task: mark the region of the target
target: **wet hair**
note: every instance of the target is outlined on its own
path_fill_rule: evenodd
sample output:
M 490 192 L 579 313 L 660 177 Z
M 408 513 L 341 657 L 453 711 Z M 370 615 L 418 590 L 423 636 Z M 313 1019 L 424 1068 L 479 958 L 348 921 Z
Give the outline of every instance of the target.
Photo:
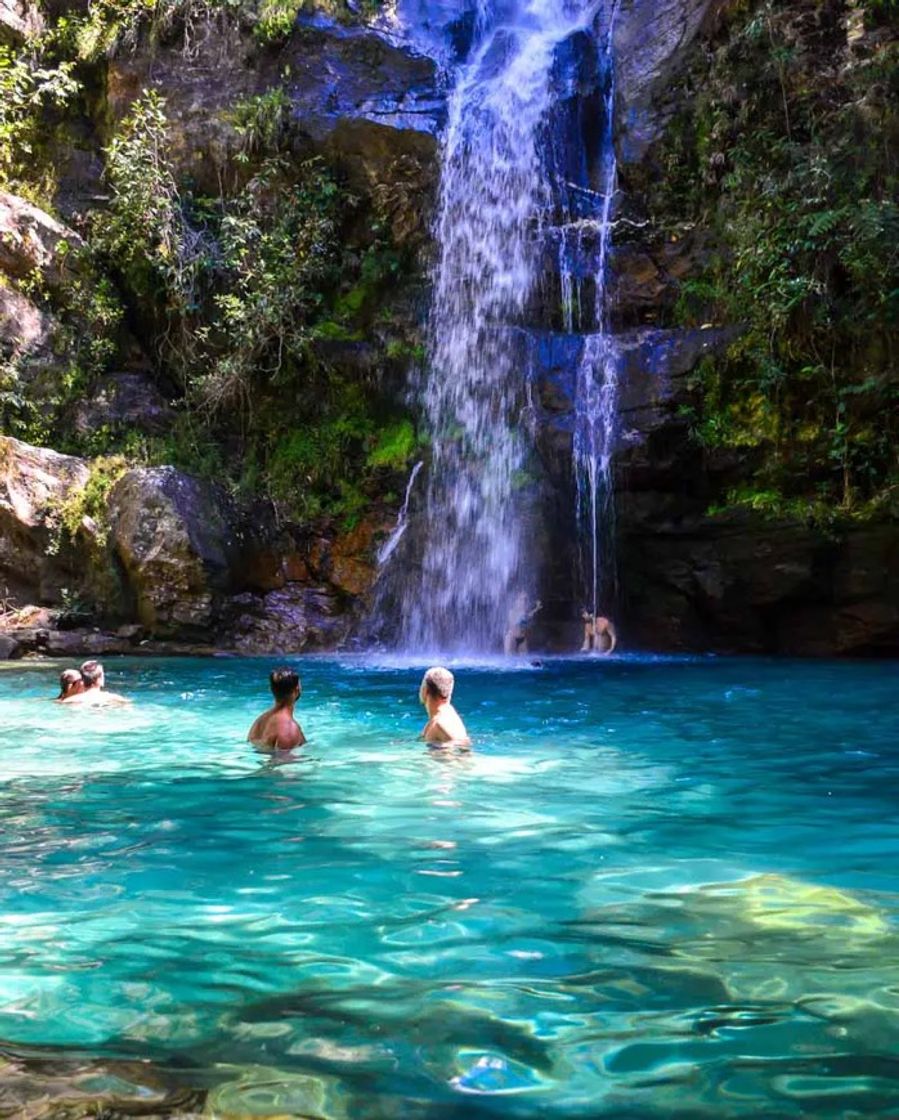
M 270 673 L 270 687 L 275 700 L 281 702 L 291 700 L 295 692 L 300 686 L 300 678 L 296 671 L 288 667 L 278 667 Z
M 64 698 L 68 693 L 72 687 L 83 682 L 82 674 L 79 669 L 70 668 L 62 671 L 59 678 L 60 684 L 60 699 Z
M 100 662 L 94 660 L 90 660 L 83 663 L 80 668 L 80 673 L 86 687 L 90 687 L 101 682 L 104 676 L 104 669 Z
M 447 701 L 451 700 L 454 687 L 454 676 L 448 669 L 441 667 L 431 667 L 424 675 L 420 689 L 427 695 Z

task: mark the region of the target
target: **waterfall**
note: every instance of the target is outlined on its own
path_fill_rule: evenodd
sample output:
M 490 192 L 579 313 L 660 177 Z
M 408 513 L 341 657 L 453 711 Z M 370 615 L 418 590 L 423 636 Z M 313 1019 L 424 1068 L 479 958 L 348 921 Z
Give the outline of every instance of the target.
M 414 465 L 407 483 L 404 499 L 395 528 L 380 548 L 377 557 L 379 566 L 383 568 L 397 549 L 407 529 L 410 502 L 415 481 L 424 464 L 421 459 Z
M 573 460 L 576 482 L 579 535 L 587 551 L 584 583 L 590 611 L 595 615 L 608 608 L 608 600 L 614 596 L 616 581 L 614 554 L 614 500 L 612 461 L 617 433 L 618 363 L 616 349 L 609 328 L 606 293 L 612 225 L 612 208 L 617 186 L 617 164 L 614 143 L 614 102 L 615 94 L 613 37 L 620 0 L 614 0 L 603 47 L 603 68 L 606 78 L 601 146 L 601 205 L 598 217 L 594 315 L 595 333 L 585 338 L 576 378 Z M 566 286 L 564 260 L 565 245 L 563 239 L 563 292 Z
M 428 372 L 420 391 L 433 449 L 423 512 L 427 537 L 419 567 L 407 580 L 400 599 L 400 642 L 406 649 L 498 649 L 510 604 L 517 596 L 534 594 L 538 564 L 529 527 L 533 499 L 527 470 L 532 441 L 528 426 L 528 395 L 521 354 L 511 342 L 509 329 L 522 324 L 542 269 L 541 233 L 556 202 L 547 164 L 546 122 L 555 96 L 552 70 L 558 46 L 574 34 L 592 26 L 599 0 L 482 0 L 478 3 L 474 46 L 455 76 L 442 152 L 442 176 L 435 230 L 438 249 L 429 332 Z

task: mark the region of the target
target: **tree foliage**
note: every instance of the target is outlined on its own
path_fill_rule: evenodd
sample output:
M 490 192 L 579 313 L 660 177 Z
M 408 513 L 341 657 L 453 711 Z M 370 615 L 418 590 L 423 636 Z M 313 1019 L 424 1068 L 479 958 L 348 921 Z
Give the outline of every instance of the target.
M 757 491 L 859 513 L 892 501 L 899 474 L 899 374 L 896 349 L 899 301 L 899 14 L 891 2 L 868 2 L 858 9 L 855 25 L 843 4 L 764 1 L 737 15 L 717 45 L 694 69 L 683 92 L 687 106 L 658 155 L 662 175 L 651 200 L 658 224 L 679 235 L 699 226 L 711 230 L 713 250 L 704 273 L 683 284 L 677 320 L 690 326 L 713 320 L 741 324 L 742 332 L 724 360 L 704 361 L 694 377 L 697 402 L 693 428 L 706 444 L 754 445 L 763 449 Z

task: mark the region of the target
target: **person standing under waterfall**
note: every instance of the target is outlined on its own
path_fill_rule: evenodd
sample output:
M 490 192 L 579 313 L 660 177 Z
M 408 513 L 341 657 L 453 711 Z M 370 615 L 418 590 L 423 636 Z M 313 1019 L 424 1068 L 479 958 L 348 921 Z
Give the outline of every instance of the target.
M 581 652 L 594 652 L 606 655 L 612 654 L 617 646 L 617 632 L 613 622 L 605 617 L 592 615 L 584 608 L 582 615 L 584 626 L 584 637 Z
M 504 651 L 506 655 L 525 654 L 529 652 L 528 641 L 530 624 L 535 615 L 542 609 L 542 602 L 538 600 L 532 608 L 528 609 L 529 598 L 525 592 L 520 592 L 516 597 L 508 615 L 506 631 L 504 637 Z

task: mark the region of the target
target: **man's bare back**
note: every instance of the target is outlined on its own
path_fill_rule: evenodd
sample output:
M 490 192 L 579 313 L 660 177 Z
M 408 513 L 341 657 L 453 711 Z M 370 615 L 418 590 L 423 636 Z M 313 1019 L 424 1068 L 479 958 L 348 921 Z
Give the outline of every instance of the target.
M 422 733 L 422 738 L 427 742 L 434 744 L 443 744 L 452 743 L 459 746 L 471 746 L 471 741 L 463 722 L 455 708 L 449 702 L 440 705 L 436 712 L 429 720 Z
M 270 675 L 270 685 L 275 704 L 255 720 L 246 738 L 256 747 L 269 750 L 288 750 L 304 745 L 306 739 L 300 726 L 294 718 L 294 707 L 301 694 L 301 686 L 298 674 L 288 667 L 275 669 Z
M 452 745 L 468 749 L 472 743 L 461 718 L 451 702 L 455 679 L 450 671 L 442 667 L 433 667 L 425 673 L 419 692 L 419 699 L 428 712 L 429 719 L 422 732 L 421 738 L 433 745 Z
M 284 709 L 274 707 L 258 717 L 252 726 L 247 739 L 255 746 L 268 749 L 287 750 L 303 745 L 306 740 L 301 728 L 292 715 Z

